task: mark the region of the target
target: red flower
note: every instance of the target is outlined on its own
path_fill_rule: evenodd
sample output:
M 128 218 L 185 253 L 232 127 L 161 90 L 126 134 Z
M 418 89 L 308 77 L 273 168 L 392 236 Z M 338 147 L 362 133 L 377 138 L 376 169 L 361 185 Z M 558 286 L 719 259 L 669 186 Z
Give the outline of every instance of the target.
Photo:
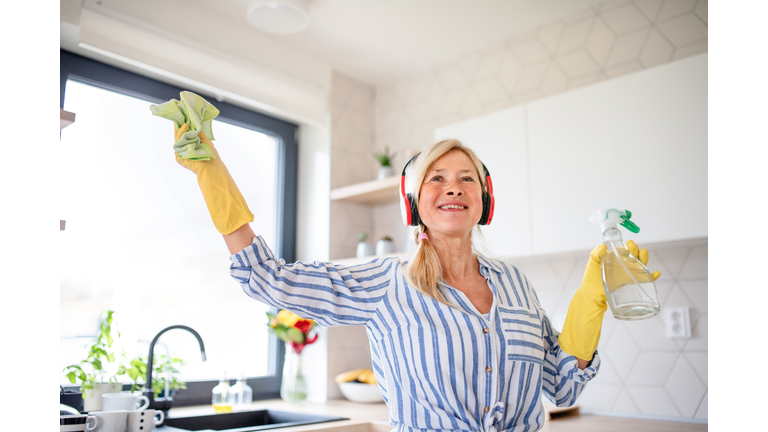
M 293 326 L 299 330 L 303 333 L 307 334 L 313 324 L 313 322 L 309 320 L 301 319 L 299 319 Z
M 318 337 L 317 333 L 311 338 L 306 340 L 304 344 L 299 344 L 294 342 L 290 342 L 290 345 L 292 348 L 296 353 L 297 354 L 301 354 L 305 346 L 313 343 L 317 341 Z

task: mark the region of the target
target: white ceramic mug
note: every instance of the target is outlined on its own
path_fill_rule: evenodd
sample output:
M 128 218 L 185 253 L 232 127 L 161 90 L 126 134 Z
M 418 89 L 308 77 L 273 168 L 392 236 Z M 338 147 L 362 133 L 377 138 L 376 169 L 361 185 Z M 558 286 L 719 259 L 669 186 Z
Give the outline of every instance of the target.
M 155 430 L 157 426 L 163 423 L 164 419 L 164 411 L 148 409 L 141 411 L 133 411 L 127 413 L 127 427 L 126 432 L 149 432 Z
M 125 432 L 127 421 L 128 410 L 119 410 L 117 411 L 96 411 L 89 413 L 89 414 L 98 418 L 99 422 L 98 432 Z
M 122 392 L 118 393 L 107 393 L 102 395 L 103 400 L 102 403 L 102 411 L 118 411 L 122 410 L 129 411 L 139 410 L 139 411 L 147 409 L 149 405 L 149 401 L 147 397 L 143 395 L 139 395 L 128 392 Z M 141 405 L 139 405 L 139 401 L 143 401 Z
M 99 419 L 94 416 L 81 414 L 83 415 L 60 415 L 60 432 L 82 432 L 95 430 L 99 423 Z M 88 424 L 92 420 L 94 425 L 90 426 Z

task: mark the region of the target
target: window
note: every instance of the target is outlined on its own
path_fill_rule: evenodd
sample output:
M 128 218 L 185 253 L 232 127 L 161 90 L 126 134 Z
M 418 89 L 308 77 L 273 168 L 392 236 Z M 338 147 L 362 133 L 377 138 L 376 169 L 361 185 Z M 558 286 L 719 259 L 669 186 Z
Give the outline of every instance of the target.
M 172 121 L 151 115 L 148 105 L 179 97 L 180 89 L 62 51 L 61 58 L 64 109 L 76 113 L 77 122 L 61 132 L 59 211 L 67 229 L 60 233 L 61 249 L 61 367 L 77 362 L 84 356 L 83 346 L 97 333 L 99 312 L 115 309 L 120 351 L 124 349 L 128 359 L 147 355 L 149 342 L 162 328 L 179 323 L 198 330 L 204 342 L 208 360 L 202 363 L 196 338 L 180 329 L 163 334 L 155 348 L 155 354 L 168 354 L 188 361 L 181 374 L 189 389 L 179 393 L 175 405 L 209 403 L 211 389 L 224 374 L 232 380 L 243 372 L 254 388 L 255 397 L 270 397 L 278 395 L 282 346 L 267 332 L 265 313 L 269 306 L 247 299 L 228 272 L 228 249 L 211 221 L 193 174 L 175 162 L 172 149 Z M 222 111 L 212 125 L 216 147 L 255 215 L 254 225 L 278 255 L 292 262 L 295 231 L 296 126 L 204 96 Z

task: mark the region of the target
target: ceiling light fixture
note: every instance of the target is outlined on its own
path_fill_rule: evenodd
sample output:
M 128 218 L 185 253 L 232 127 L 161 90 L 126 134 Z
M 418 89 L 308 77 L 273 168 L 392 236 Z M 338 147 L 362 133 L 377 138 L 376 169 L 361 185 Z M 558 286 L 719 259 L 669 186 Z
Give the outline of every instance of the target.
M 310 19 L 308 11 L 309 4 L 309 0 L 250 0 L 247 13 L 247 20 L 252 26 L 267 33 L 283 35 L 296 33 L 302 30 L 308 26 Z

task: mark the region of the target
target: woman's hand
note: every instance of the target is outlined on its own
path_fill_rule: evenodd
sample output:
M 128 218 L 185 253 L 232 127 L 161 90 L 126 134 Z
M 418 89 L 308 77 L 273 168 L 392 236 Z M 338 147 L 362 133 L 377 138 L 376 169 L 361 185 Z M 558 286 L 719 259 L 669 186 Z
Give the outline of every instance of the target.
M 589 260 L 586 266 L 582 283 L 571 301 L 564 326 L 559 338 L 561 348 L 567 353 L 575 356 L 579 361 L 579 367 L 583 369 L 592 358 L 598 344 L 601 330 L 603 315 L 607 308 L 607 301 L 602 281 L 601 260 L 607 249 L 606 244 L 602 244 L 591 251 Z M 640 249 L 632 239 L 626 242 L 628 252 L 639 259 L 646 266 L 650 255 L 646 249 Z M 629 283 L 633 283 L 622 269 L 622 276 Z M 657 271 L 652 274 L 653 280 L 657 280 L 661 273 Z M 611 271 L 610 267 L 605 271 Z
M 176 155 L 176 161 L 184 167 L 195 173 L 198 183 L 215 226 L 220 233 L 226 236 L 231 234 L 254 220 L 253 214 L 249 209 L 245 200 L 220 157 L 212 142 L 202 130 L 197 134 L 201 141 L 207 145 L 214 151 L 216 158 L 206 161 L 194 161 L 180 158 Z M 174 137 L 177 142 L 188 129 L 188 124 L 184 123 L 179 129 L 174 125 Z M 244 247 L 250 244 L 250 238 L 248 242 Z M 228 248 L 231 243 L 227 240 Z
M 201 142 L 204 143 L 212 149 L 216 157 L 216 158 L 209 161 L 194 160 L 179 158 L 175 152 L 175 156 L 177 163 L 198 175 L 202 169 L 207 166 L 221 164 L 223 167 L 223 163 L 213 143 L 201 129 L 197 135 Z M 179 129 L 174 123 L 174 142 L 178 143 L 178 142 L 189 129 L 189 124 L 185 123 Z M 210 164 L 215 161 L 219 161 L 217 163 Z

